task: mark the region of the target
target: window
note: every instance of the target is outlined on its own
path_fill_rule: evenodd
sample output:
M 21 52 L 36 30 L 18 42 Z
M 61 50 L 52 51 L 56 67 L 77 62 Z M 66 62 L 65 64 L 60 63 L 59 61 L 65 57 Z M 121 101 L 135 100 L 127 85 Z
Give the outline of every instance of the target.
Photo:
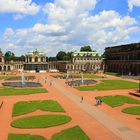
M 32 58 L 30 56 L 29 58 L 29 62 L 32 62 Z
M 44 62 L 44 57 L 41 57 L 41 62 Z
M 38 62 L 38 57 L 35 57 L 35 62 Z

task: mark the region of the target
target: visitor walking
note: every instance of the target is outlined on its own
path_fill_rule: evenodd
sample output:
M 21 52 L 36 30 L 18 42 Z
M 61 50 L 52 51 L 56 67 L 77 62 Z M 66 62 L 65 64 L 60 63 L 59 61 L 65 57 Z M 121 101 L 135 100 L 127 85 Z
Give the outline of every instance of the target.
M 96 99 L 96 105 L 95 103 L 96 106 L 101 105 L 102 101 L 101 99 Z
M 50 81 L 50 86 L 52 86 L 52 81 Z
M 47 77 L 45 77 L 45 83 L 47 83 Z
M 82 104 L 83 100 L 83 96 L 81 96 L 81 101 L 80 101 Z

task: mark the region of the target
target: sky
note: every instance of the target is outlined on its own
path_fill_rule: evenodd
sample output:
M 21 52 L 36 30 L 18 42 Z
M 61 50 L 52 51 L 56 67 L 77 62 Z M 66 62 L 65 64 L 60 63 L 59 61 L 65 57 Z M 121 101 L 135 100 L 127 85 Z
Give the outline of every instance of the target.
M 118 45 L 125 44 L 140 42 L 140 0 L 0 0 L 0 47 L 3 52 L 10 51 L 14 52 L 16 55 L 20 55 L 25 54 L 30 51 L 37 49 L 45 53 L 49 56 L 55 56 L 58 51 L 78 51 L 83 46 L 88 45 L 92 46 L 92 49 L 95 50 L 101 54 L 103 53 L 105 48 Z

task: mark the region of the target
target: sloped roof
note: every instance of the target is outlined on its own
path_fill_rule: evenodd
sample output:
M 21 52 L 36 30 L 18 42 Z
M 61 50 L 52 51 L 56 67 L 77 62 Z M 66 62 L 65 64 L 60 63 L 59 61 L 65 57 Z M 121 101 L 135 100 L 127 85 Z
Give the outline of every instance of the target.
M 94 57 L 99 54 L 95 51 L 93 52 L 86 52 L 82 51 L 84 52 L 75 52 L 71 55 L 76 56 L 82 56 L 80 57 L 85 56 L 94 56 Z

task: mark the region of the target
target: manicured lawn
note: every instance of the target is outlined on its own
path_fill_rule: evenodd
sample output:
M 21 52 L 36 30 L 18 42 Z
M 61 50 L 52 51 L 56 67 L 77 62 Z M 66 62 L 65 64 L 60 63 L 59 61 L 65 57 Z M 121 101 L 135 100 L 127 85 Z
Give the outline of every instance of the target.
M 89 138 L 79 126 L 74 126 L 74 127 L 63 130 L 59 133 L 52 136 L 51 140 L 91 140 Z
M 96 98 L 101 99 L 103 102 L 112 107 L 115 107 L 120 106 L 126 103 L 131 104 L 140 104 L 140 100 L 138 100 L 125 96 L 121 95 L 118 95 L 114 96 L 103 96 L 103 97 L 101 96 L 97 96 Z
M 47 139 L 41 136 L 36 135 L 24 134 L 9 134 L 8 136 L 8 140 L 47 140 Z
M 138 83 L 122 80 L 102 80 L 102 82 L 94 86 L 83 86 L 77 87 L 75 88 L 82 91 L 91 90 L 112 90 L 121 89 L 125 89 L 138 88 L 139 86 L 139 84 Z
M 61 125 L 67 123 L 71 121 L 71 117 L 63 115 L 40 115 L 36 116 L 32 116 L 19 119 L 16 120 L 11 123 L 11 126 L 18 128 L 45 128 L 55 126 Z
M 128 107 L 122 110 L 122 112 L 129 114 L 138 115 L 140 115 L 140 106 L 135 106 L 131 107 Z
M 90 140 L 89 138 L 79 126 L 74 126 L 74 127 L 63 130 L 60 132 L 56 134 L 54 134 L 50 140 Z M 8 140 L 48 140 L 45 138 L 40 136 L 25 134 L 9 134 L 8 136 Z
M 21 80 L 21 76 L 0 76 L 0 80 Z M 35 76 L 25 76 L 25 80 L 31 80 L 35 79 Z
M 32 112 L 33 112 L 39 109 L 40 110 L 44 111 L 59 112 L 65 112 L 63 108 L 59 105 L 57 101 L 49 100 L 46 100 L 42 101 L 31 101 L 27 102 L 23 101 L 22 102 L 18 102 L 15 104 L 14 104 L 12 116 L 17 116 L 25 114 Z
M 120 74 L 112 72 L 105 72 L 105 74 L 115 76 L 120 76 Z
M 43 88 L 12 88 L 4 87 L 0 87 L 0 96 L 4 96 L 17 95 L 25 95 L 32 94 L 43 93 L 47 93 L 48 92 L 47 89 Z

